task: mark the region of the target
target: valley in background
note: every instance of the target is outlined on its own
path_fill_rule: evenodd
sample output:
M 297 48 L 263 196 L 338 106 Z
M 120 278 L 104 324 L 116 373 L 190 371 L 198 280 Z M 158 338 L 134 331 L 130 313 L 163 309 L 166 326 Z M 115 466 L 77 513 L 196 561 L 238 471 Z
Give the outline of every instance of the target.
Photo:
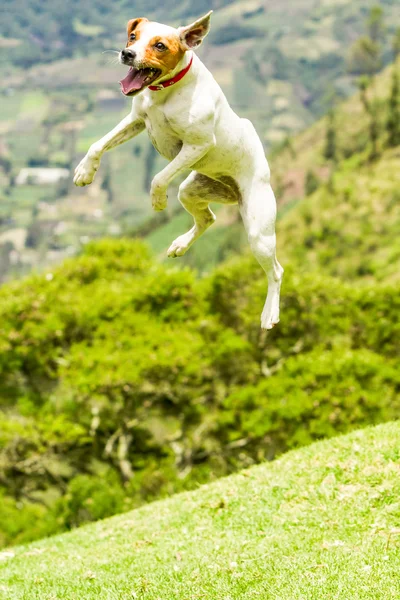
M 174 24 L 186 23 L 213 6 L 212 30 L 200 53 L 238 113 L 254 122 L 272 163 L 273 181 L 279 205 L 303 198 L 307 173 L 291 160 L 284 170 L 275 157 L 281 148 L 289 147 L 293 135 L 305 129 L 342 99 L 356 92 L 360 72 L 374 73 L 393 60 L 393 43 L 400 20 L 398 4 L 389 0 L 378 4 L 365 0 L 303 0 L 299 2 L 257 0 L 226 2 L 179 3 L 171 0 L 160 7 L 155 3 L 117 1 L 111 6 L 99 0 L 86 4 L 21 0 L 17 3 L 3 0 L 4 14 L 0 28 L 0 280 L 5 280 L 59 263 L 62 259 L 77 254 L 91 240 L 105 236 L 136 235 L 146 238 L 159 256 L 163 258 L 173 235 L 189 225 L 190 219 L 176 201 L 176 186 L 171 188 L 169 209 L 161 215 L 153 215 L 148 192 L 152 177 L 164 164 L 144 134 L 106 155 L 93 185 L 82 190 L 72 185 L 73 169 L 92 143 L 111 129 L 129 110 L 130 101 L 120 95 L 118 83 L 125 70 L 116 63 L 116 53 L 125 43 L 125 23 L 130 17 L 144 14 Z M 215 232 L 182 262 L 203 271 L 208 270 L 221 260 L 241 251 L 241 234 L 236 243 L 227 227 L 238 219 L 235 211 L 221 211 Z M 351 48 L 367 33 L 377 40 L 378 52 L 368 47 L 351 58 Z M 374 20 L 372 16 L 377 7 L 384 12 Z

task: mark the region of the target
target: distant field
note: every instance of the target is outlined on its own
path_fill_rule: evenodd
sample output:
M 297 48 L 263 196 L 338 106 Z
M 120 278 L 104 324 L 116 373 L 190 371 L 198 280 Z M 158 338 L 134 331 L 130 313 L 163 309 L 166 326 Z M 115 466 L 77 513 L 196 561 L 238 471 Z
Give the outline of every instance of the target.
M 24 119 L 39 122 L 46 116 L 50 105 L 50 98 L 43 90 L 37 90 L 23 94 L 21 104 L 19 108 L 19 115 Z
M 13 92 L 12 95 L 5 95 L 3 91 L 0 102 L 1 102 L 0 121 L 2 122 L 6 122 L 10 125 L 15 122 L 19 111 L 22 100 L 22 95 L 19 93 Z

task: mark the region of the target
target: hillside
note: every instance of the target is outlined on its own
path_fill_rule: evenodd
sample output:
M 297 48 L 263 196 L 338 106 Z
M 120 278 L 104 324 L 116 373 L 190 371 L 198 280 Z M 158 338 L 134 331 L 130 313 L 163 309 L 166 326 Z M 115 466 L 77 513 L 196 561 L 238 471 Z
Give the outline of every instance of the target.
M 396 599 L 400 596 L 400 554 L 399 550 L 400 424 L 394 423 L 358 432 L 287 454 L 271 464 L 263 464 L 199 489 L 63 535 L 0 553 L 1 596 L 10 600 L 59 598 L 89 600 L 101 597 L 118 600 L 132 598 L 161 599 L 212 598 L 216 600 L 261 598 L 300 600 L 324 600 L 342 598 L 347 600 Z
M 121 96 L 117 83 L 123 72 L 115 63 L 115 52 L 125 41 L 125 22 L 135 14 L 147 13 L 151 17 L 178 24 L 214 7 L 213 28 L 200 54 L 225 91 L 232 105 L 242 116 L 252 118 L 268 151 L 292 134 L 303 130 L 329 109 L 333 95 L 343 99 L 354 92 L 357 75 L 348 73 L 347 64 L 350 47 L 366 29 L 369 9 L 377 4 L 371 0 L 325 0 L 321 4 L 310 0 L 295 3 L 279 0 L 214 1 L 195 4 L 170 0 L 162 4 L 137 0 L 128 4 L 123 0 L 109 4 L 96 0 L 89 4 L 75 1 L 71 3 L 1 0 L 0 47 L 2 52 L 0 94 L 0 281 L 58 262 L 78 252 L 89 239 L 135 231 L 142 224 L 148 231 L 151 211 L 148 195 L 149 182 L 162 163 L 144 136 L 109 154 L 94 185 L 84 190 L 73 189 L 70 173 L 90 144 L 110 129 L 129 110 L 129 101 Z M 400 19 L 395 3 L 383 1 L 385 29 L 379 33 L 380 59 L 377 69 L 393 60 L 392 39 Z M 60 168 L 68 170 L 66 177 L 46 184 L 21 170 L 27 169 Z M 216 233 L 220 260 L 230 254 L 233 241 L 222 230 Z M 176 202 L 171 201 L 170 213 L 158 218 L 157 225 L 174 216 Z M 212 266 L 212 262 L 193 258 L 193 263 L 201 269 Z
M 395 279 L 399 277 L 398 263 L 400 252 L 397 233 L 400 229 L 398 178 L 400 167 L 400 90 L 397 91 L 397 111 L 395 117 L 397 125 L 397 145 L 388 143 L 388 122 L 394 74 L 400 75 L 400 60 L 370 81 L 366 94 L 376 113 L 376 156 L 370 158 L 372 150 L 370 136 L 371 118 L 366 111 L 359 92 L 347 101 L 336 106 L 334 112 L 335 160 L 324 156 L 330 117 L 325 117 L 303 132 L 287 141 L 270 158 L 273 184 L 278 201 L 278 250 L 281 261 L 295 264 L 298 269 L 308 271 L 317 267 L 332 275 L 350 279 L 356 277 L 383 280 Z M 228 257 L 246 251 L 248 245 L 236 206 L 219 210 L 216 224 L 191 249 L 179 262 L 206 272 Z M 143 228 L 143 236 L 158 255 L 162 256 L 167 243 L 190 226 L 190 217 L 181 211 L 165 224 L 155 225 L 149 233 Z M 307 181 L 311 177 L 313 188 L 307 190 Z
M 391 37 L 400 24 L 398 11 L 392 1 L 354 0 L 350 3 L 342 0 L 325 0 L 321 4 L 308 0 L 296 3 L 279 0 L 203 0 L 195 4 L 170 0 L 162 4 L 137 0 L 128 4 L 123 0 L 107 5 L 101 0 L 93 0 L 89 6 L 75 0 L 67 6 L 58 1 L 41 3 L 40 10 L 35 0 L 21 0 L 16 4 L 2 0 L 8 9 L 2 20 L 0 31 L 4 47 L 13 49 L 1 65 L 10 79 L 5 85 L 17 85 L 26 75 L 26 68 L 43 64 L 53 68 L 39 70 L 42 76 L 58 71 L 57 79 L 47 81 L 50 87 L 70 80 L 72 69 L 79 67 L 86 70 L 77 74 L 83 85 L 90 71 L 83 66 L 89 61 L 94 65 L 100 51 L 118 47 L 125 41 L 124 24 L 130 17 L 143 15 L 175 24 L 182 24 L 214 8 L 212 32 L 202 54 L 225 89 L 232 103 L 261 121 L 269 131 L 266 138 L 272 141 L 281 140 L 283 132 L 301 129 L 314 120 L 316 115 L 327 110 L 323 100 L 332 85 L 340 96 L 348 96 L 354 88 L 354 79 L 346 73 L 346 63 L 350 45 L 365 32 L 365 22 L 372 7 L 381 6 L 384 11 L 385 27 L 379 34 L 383 64 L 391 61 Z M 100 74 L 90 73 L 90 80 L 99 84 L 115 82 L 107 71 L 101 79 Z M 21 30 L 30 38 L 31 53 L 26 57 Z M 37 68 L 27 75 L 30 80 L 42 85 Z M 64 73 L 53 64 L 60 60 L 57 67 L 67 67 L 68 73 Z M 68 67 L 67 61 L 78 58 L 82 59 Z M 8 67 L 12 63 L 13 73 Z
M 282 324 L 266 336 L 259 331 L 259 317 L 267 286 L 261 269 L 248 254 L 227 262 L 226 257 L 242 248 L 239 242 L 243 229 L 234 212 L 220 211 L 216 225 L 189 251 L 187 261 L 205 271 L 225 258 L 224 264 L 200 279 L 176 263 L 161 264 L 142 242 L 125 239 L 85 244 L 83 254 L 43 273 L 3 287 L 0 291 L 0 421 L 0 545 L 25 542 L 120 512 L 213 479 L 324 437 L 397 418 L 400 403 L 397 358 L 400 352 L 398 259 L 400 222 L 398 187 L 400 164 L 399 145 L 389 144 L 387 127 L 395 70 L 390 67 L 366 89 L 364 102 L 374 103 L 378 134 L 374 145 L 370 142 L 371 122 L 359 95 L 335 110 L 335 160 L 324 157 L 329 119 L 322 120 L 281 149 L 274 159 L 275 178 L 281 178 L 283 204 L 278 229 L 279 256 L 286 269 L 282 298 Z M 182 211 L 161 228 L 151 222 L 146 235 L 158 254 L 186 224 L 187 216 Z M 289 183 L 295 172 L 304 180 L 313 172 L 313 188 L 305 199 L 297 202 Z
M 279 254 L 286 270 L 282 296 L 282 321 L 268 336 L 259 330 L 259 316 L 265 298 L 266 280 L 260 268 L 249 254 L 226 261 L 201 279 L 192 270 L 157 260 L 142 241 L 125 239 L 87 243 L 81 255 L 43 273 L 3 286 L 0 292 L 0 492 L 0 545 L 23 543 L 118 513 L 209 481 L 319 439 L 397 418 L 400 410 L 398 359 L 400 352 L 398 242 L 399 220 L 398 174 L 400 165 L 399 145 L 390 145 L 387 127 L 394 70 L 388 70 L 365 91 L 369 102 L 376 102 L 379 134 L 374 144 L 370 141 L 371 125 L 356 98 L 336 110 L 337 158 L 328 160 L 322 156 L 328 123 L 324 120 L 294 140 L 275 157 L 278 174 L 291 155 L 294 169 L 315 172 L 313 191 L 300 203 L 286 198 L 278 225 Z M 215 227 L 187 255 L 202 257 L 205 272 L 213 261 L 224 259 L 220 249 L 237 250 L 239 223 L 223 210 L 218 217 L 230 227 Z M 167 243 L 176 220 L 149 234 L 158 243 Z M 216 235 L 226 236 L 223 243 L 213 245 Z
M 221 267 L 204 280 L 196 280 L 192 272 L 165 268 L 153 261 L 139 242 L 104 242 L 87 246 L 84 255 L 42 275 L 4 286 L 0 292 L 0 475 L 0 544 L 22 543 L 102 518 L 214 479 L 324 437 L 397 418 L 400 408 L 398 358 L 400 351 L 399 320 L 400 300 L 399 285 L 345 283 L 314 271 L 301 274 L 287 262 L 282 299 L 282 323 L 268 335 L 260 333 L 259 318 L 265 296 L 266 280 L 253 259 L 243 258 Z

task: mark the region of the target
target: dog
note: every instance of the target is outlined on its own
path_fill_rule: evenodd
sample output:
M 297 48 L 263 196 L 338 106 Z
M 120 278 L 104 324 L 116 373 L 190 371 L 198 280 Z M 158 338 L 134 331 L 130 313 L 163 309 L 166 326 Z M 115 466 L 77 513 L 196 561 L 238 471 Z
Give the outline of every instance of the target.
M 119 62 L 129 67 L 128 75 L 120 82 L 123 95 L 133 97 L 132 110 L 113 130 L 93 145 L 75 170 L 74 182 L 78 187 L 92 183 L 103 153 L 133 138 L 146 129 L 155 149 L 170 162 L 153 180 L 151 186 L 151 198 L 154 211 L 164 210 L 167 205 L 167 187 L 177 176 L 189 170 L 190 174 L 180 186 L 178 198 L 183 207 L 193 216 L 194 226 L 174 241 L 168 251 L 168 257 L 181 257 L 190 247 L 217 219 L 209 206 L 211 202 L 233 205 L 238 204 L 252 252 L 267 275 L 268 292 L 261 318 L 261 328 L 271 330 L 279 321 L 280 290 L 283 270 L 276 257 L 276 201 L 270 182 L 270 170 L 261 141 L 250 121 L 239 117 L 231 108 L 224 94 L 212 75 L 194 52 L 209 32 L 212 11 L 190 25 L 176 28 L 141 18 L 129 20 L 127 28 L 128 39 L 126 46 L 119 54 Z

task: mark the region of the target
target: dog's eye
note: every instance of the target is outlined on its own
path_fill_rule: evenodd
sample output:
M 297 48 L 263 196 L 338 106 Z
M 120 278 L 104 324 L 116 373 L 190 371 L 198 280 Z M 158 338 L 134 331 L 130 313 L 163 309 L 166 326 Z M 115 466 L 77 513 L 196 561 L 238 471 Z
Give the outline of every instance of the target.
M 160 42 L 155 45 L 155 46 L 158 50 L 163 51 L 167 49 L 167 47 L 162 43 Z
M 131 40 L 129 41 L 134 41 L 136 39 L 136 35 L 133 33 L 131 33 L 129 39 Z

